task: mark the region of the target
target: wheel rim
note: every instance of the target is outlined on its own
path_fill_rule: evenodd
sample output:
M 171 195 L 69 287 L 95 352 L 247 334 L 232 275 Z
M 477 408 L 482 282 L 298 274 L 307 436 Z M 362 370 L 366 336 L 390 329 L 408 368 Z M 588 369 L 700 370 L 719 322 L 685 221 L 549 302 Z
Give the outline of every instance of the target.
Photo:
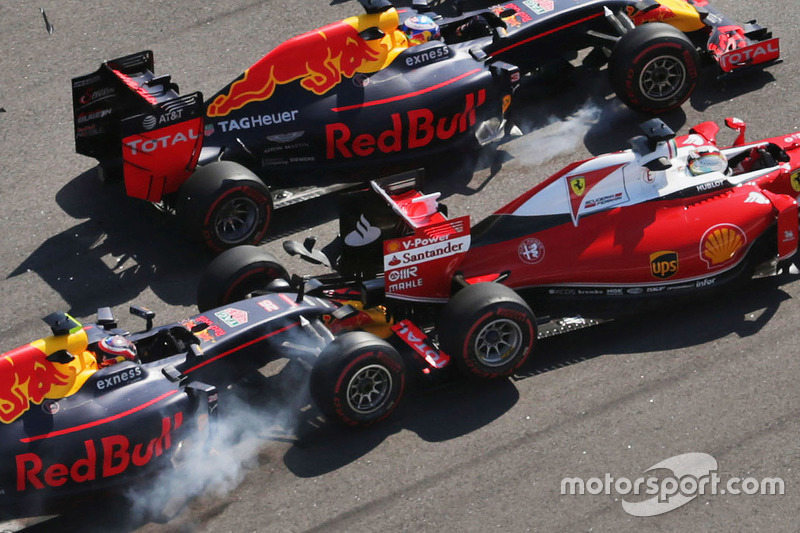
M 250 197 L 237 197 L 223 204 L 220 209 L 214 220 L 214 226 L 217 237 L 225 244 L 235 244 L 246 240 L 255 230 L 256 222 L 258 218 L 258 206 Z
M 475 339 L 474 345 L 476 358 L 484 365 L 490 367 L 496 367 L 504 365 L 516 355 L 520 348 L 523 335 L 520 326 L 514 321 L 505 318 L 491 321 L 482 328 Z
M 687 76 L 685 65 L 675 56 L 665 55 L 654 58 L 648 62 L 643 69 L 640 78 L 640 90 L 647 98 L 657 101 L 667 100 L 675 96 L 685 84 Z
M 361 414 L 369 414 L 379 409 L 387 402 L 392 386 L 392 376 L 386 368 L 380 365 L 375 364 L 359 369 L 350 380 L 347 387 L 347 402 L 351 409 Z

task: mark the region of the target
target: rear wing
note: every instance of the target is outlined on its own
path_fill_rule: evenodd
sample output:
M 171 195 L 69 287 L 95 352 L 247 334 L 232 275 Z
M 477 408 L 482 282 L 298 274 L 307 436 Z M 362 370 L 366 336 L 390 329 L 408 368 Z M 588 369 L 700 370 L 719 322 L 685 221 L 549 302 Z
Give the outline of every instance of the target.
M 203 100 L 200 92 L 179 96 L 178 87 L 168 75 L 157 77 L 154 73 L 154 61 L 152 51 L 145 51 L 104 62 L 96 72 L 72 79 L 73 116 L 76 152 L 97 159 L 103 172 L 118 172 L 123 169 L 127 191 L 130 196 L 159 202 L 163 195 L 175 191 L 196 166 L 202 142 L 203 124 Z
M 454 274 L 470 244 L 470 221 L 468 216 L 448 220 L 446 210 L 438 201 L 439 193 L 425 194 L 420 190 L 424 174 L 420 169 L 371 181 L 369 188 L 343 196 L 340 224 L 340 233 L 344 242 L 338 269 L 343 276 L 352 279 L 367 279 L 383 275 L 387 298 L 424 302 L 440 302 L 449 299 Z

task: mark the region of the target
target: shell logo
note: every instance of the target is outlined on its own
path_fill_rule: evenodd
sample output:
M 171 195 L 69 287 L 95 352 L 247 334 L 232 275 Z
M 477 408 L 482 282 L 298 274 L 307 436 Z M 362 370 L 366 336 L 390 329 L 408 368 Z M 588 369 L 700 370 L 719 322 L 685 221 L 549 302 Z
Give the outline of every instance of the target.
M 709 269 L 720 267 L 733 260 L 738 252 L 743 249 L 747 241 L 745 233 L 738 227 L 732 224 L 719 224 L 708 229 L 703 236 L 700 246 L 700 256 L 706 263 Z
M 386 244 L 386 252 L 389 253 L 393 253 L 399 251 L 401 247 L 399 243 L 396 241 L 391 241 Z

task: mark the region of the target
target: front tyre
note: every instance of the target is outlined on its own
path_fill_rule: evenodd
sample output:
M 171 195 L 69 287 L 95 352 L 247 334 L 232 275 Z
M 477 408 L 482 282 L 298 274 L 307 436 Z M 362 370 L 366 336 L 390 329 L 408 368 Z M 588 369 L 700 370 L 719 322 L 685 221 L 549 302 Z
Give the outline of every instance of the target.
M 231 161 L 218 161 L 202 167 L 195 171 L 181 187 L 178 193 L 177 213 L 184 223 L 191 238 L 200 240 L 213 252 L 217 253 L 241 244 L 258 244 L 268 229 L 273 209 L 273 203 L 269 190 L 258 177 L 245 167 Z
M 458 367 L 466 374 L 482 378 L 495 378 L 508 376 L 526 362 L 534 346 L 536 335 L 536 322 L 533 312 L 521 297 L 508 287 L 493 283 L 483 283 L 466 287 L 455 294 L 443 308 L 439 318 L 439 337 L 441 348 L 455 360 Z
M 322 413 L 350 426 L 369 426 L 387 417 L 399 404 L 405 385 L 405 369 L 403 360 L 396 350 L 385 341 L 367 332 L 356 331 L 346 333 L 338 337 L 323 350 L 311 372 L 310 393 L 315 403 Z
M 675 109 L 688 99 L 697 85 L 699 56 L 696 49 L 689 39 L 679 30 L 667 24 L 655 22 L 641 25 L 623 35 L 613 49 L 608 69 L 612 86 L 618 97 L 633 110 L 649 114 L 659 114 Z
M 197 300 L 197 305 L 200 312 L 204 312 L 210 309 L 248 298 L 253 292 L 264 289 L 272 282 L 276 280 L 289 280 L 289 273 L 271 253 L 254 246 L 239 246 L 224 252 L 212 260 L 202 276 L 198 285 Z

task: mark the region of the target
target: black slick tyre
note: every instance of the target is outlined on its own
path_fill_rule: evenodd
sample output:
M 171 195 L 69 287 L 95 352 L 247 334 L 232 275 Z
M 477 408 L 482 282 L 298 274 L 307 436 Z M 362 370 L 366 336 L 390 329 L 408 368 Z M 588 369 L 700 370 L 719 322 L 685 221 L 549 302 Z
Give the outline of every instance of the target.
M 644 24 L 633 29 L 622 36 L 613 49 L 608 69 L 612 86 L 618 97 L 633 110 L 649 114 L 659 114 L 677 108 L 690 97 L 697 84 L 699 56 L 696 49 L 686 35 L 674 27 L 664 23 L 655 22 Z
M 346 333 L 338 337 L 323 350 L 311 372 L 310 393 L 317 407 L 323 414 L 349 426 L 369 426 L 387 417 L 398 405 L 405 387 L 405 366 L 402 358 L 394 348 L 385 341 L 367 332 L 356 331 Z
M 440 312 L 438 332 L 441 348 L 454 359 L 458 367 L 465 373 L 472 376 L 489 379 L 508 376 L 526 362 L 534 346 L 536 338 L 536 323 L 534 315 L 527 303 L 511 289 L 503 285 L 492 283 L 483 283 L 463 288 L 453 296 Z
M 246 298 L 255 291 L 264 289 L 270 283 L 279 279 L 288 281 L 289 275 L 287 271 L 273 255 L 266 251 L 254 246 L 247 245 L 234 248 L 226 251 L 214 258 L 205 271 L 198 284 L 197 305 L 200 312 L 241 300 Z
M 217 253 L 241 244 L 256 244 L 261 241 L 269 226 L 273 210 L 273 203 L 269 190 L 260 179 L 248 169 L 236 163 L 228 161 L 218 161 L 199 168 L 189 178 L 179 189 L 176 210 L 190 237 L 194 240 L 200 240 L 213 252 Z

